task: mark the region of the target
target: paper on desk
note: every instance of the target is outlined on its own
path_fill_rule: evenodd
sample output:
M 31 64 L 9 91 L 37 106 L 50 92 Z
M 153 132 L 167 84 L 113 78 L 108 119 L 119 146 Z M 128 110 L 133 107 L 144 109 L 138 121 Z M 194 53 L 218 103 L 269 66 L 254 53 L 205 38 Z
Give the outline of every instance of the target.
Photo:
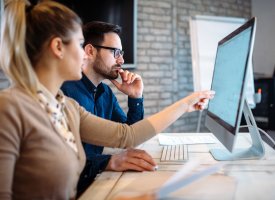
M 197 161 L 190 161 L 185 164 L 183 168 L 176 173 L 160 188 L 158 190 L 156 193 L 158 198 L 163 198 L 176 191 L 200 179 L 215 173 L 216 172 L 225 164 L 223 163 L 219 163 L 206 168 L 197 172 L 192 173 L 192 169 L 193 170 L 199 166 L 199 162 Z
M 171 145 L 188 144 L 205 144 L 216 143 L 217 141 L 212 136 L 206 135 L 205 136 L 201 135 L 189 136 L 191 135 L 175 136 L 169 136 L 160 134 L 158 137 L 160 145 Z

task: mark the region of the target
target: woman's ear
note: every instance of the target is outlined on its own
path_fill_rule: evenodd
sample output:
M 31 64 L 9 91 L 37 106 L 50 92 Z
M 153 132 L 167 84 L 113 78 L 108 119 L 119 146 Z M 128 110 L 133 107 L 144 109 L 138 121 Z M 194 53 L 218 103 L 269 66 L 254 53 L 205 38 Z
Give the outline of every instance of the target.
M 62 59 L 63 59 L 64 49 L 63 43 L 61 39 L 62 38 L 56 37 L 52 39 L 50 43 L 50 47 L 52 51 L 52 52 L 57 58 Z

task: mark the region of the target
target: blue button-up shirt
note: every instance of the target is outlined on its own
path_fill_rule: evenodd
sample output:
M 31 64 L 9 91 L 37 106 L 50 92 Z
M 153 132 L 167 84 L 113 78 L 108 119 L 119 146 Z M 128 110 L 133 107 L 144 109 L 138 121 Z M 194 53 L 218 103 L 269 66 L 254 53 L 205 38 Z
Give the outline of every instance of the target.
M 128 105 L 129 109 L 126 117 L 125 113 L 124 113 L 110 87 L 104 83 L 100 83 L 97 87 L 83 74 L 82 80 L 76 81 L 69 81 L 65 82 L 61 88 L 64 94 L 74 99 L 82 106 L 87 110 L 92 113 L 100 117 L 114 121 L 123 123 L 132 124 L 144 118 L 143 98 L 135 99 L 128 97 Z M 111 155 L 102 155 L 103 149 L 105 147 L 82 143 L 87 157 L 87 162 L 85 167 L 80 177 L 79 185 L 89 185 L 99 172 L 105 169 L 110 159 Z

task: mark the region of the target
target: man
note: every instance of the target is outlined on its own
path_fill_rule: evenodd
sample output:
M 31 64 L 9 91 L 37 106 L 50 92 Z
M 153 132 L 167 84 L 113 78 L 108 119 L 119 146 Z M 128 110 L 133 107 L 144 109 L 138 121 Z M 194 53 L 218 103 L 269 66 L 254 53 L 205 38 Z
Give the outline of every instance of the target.
M 68 96 L 73 98 L 89 111 L 97 116 L 114 121 L 123 123 L 132 124 L 142 119 L 144 115 L 142 94 L 143 90 L 143 83 L 140 76 L 130 72 L 121 68 L 124 62 L 121 41 L 119 35 L 121 29 L 119 26 L 107 23 L 94 21 L 87 24 L 83 27 L 83 32 L 85 40 L 84 45 L 85 56 L 83 68 L 83 78 L 79 81 L 72 81 L 64 83 L 62 87 L 63 92 Z M 86 165 L 80 177 L 78 185 L 78 194 L 81 194 L 90 184 L 96 176 L 96 174 L 104 170 L 120 171 L 131 170 L 141 171 L 148 170 L 153 170 L 156 164 L 148 153 L 144 151 L 136 149 L 128 149 L 119 154 L 113 155 L 102 155 L 103 147 L 83 143 L 84 148 L 87 158 Z M 119 105 L 117 100 L 110 87 L 101 82 L 105 79 L 108 79 L 122 92 L 128 96 L 128 109 L 127 117 Z M 121 83 L 115 80 L 119 75 L 121 78 Z

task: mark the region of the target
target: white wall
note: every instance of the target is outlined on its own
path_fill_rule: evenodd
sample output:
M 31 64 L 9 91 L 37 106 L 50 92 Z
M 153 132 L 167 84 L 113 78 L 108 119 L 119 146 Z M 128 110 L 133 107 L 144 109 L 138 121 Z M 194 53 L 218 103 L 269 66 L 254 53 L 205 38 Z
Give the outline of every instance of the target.
M 253 60 L 254 72 L 257 73 L 264 75 L 263 76 L 272 77 L 275 64 L 275 0 L 252 0 L 252 15 L 257 17 L 258 20 L 256 36 L 254 53 Z

